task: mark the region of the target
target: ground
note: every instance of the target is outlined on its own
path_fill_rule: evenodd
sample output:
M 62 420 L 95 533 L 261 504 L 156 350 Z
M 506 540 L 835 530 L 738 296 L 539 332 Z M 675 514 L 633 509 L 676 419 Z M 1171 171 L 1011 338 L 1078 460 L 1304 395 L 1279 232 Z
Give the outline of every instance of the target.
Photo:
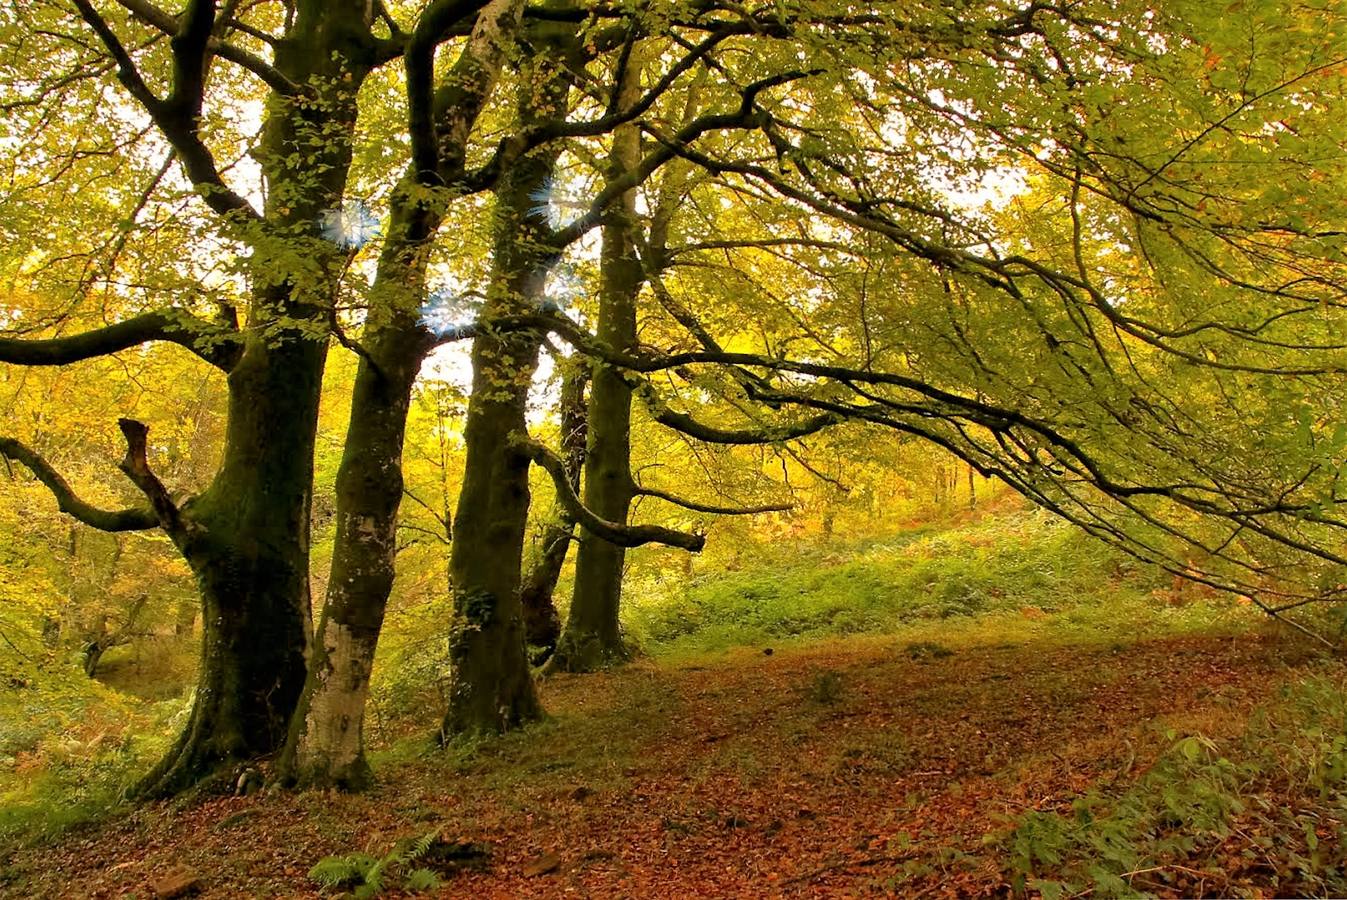
M 906 897 L 1005 895 L 1009 890 L 1005 848 L 990 838 L 1027 809 L 1060 809 L 1085 788 L 1134 783 L 1173 740 L 1173 734 L 1235 735 L 1281 685 L 1309 676 L 1347 683 L 1347 668 L 1274 631 L 1063 639 L 1029 611 L 941 640 L 938 622 L 926 638 L 865 636 L 632 664 L 606 674 L 549 678 L 541 688 L 551 721 L 518 735 L 443 751 L 416 737 L 376 759 L 380 785 L 369 795 L 271 794 L 149 805 L 46 846 L 19 850 L 0 870 L 8 897 L 144 897 L 157 877 L 183 866 L 198 878 L 202 897 L 318 896 L 307 872 L 323 856 L 364 849 L 381 856 L 400 839 L 437 830 L 443 840 L 487 851 L 480 864 L 445 876 L 441 896 L 523 897 L 848 896 L 882 892 Z M 1222 895 L 1256 882 L 1254 874 L 1179 866 L 1173 893 Z

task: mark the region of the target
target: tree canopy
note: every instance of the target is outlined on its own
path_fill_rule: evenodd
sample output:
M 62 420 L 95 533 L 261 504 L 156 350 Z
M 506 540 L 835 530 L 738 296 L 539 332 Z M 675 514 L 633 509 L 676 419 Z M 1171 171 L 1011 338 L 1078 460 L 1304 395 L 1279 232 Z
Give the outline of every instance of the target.
M 859 483 L 876 492 L 895 467 L 959 461 L 1141 560 L 1244 597 L 1328 640 L 1295 614 L 1347 591 L 1340 478 L 1347 458 L 1347 229 L 1346 7 L 1304 2 L 839 3 L 834 0 L 612 2 L 266 0 L 43 0 L 0 9 L 0 232 L 0 396 L 9 408 L 0 441 L 16 496 L 50 495 L 40 528 L 55 543 L 71 520 L 96 531 L 145 533 L 159 568 L 186 564 L 197 582 L 204 644 L 194 712 L 177 746 L 141 786 L 146 794 L 172 793 L 247 760 L 278 753 L 281 782 L 364 786 L 362 723 L 375 652 L 404 550 L 430 553 L 455 611 L 434 625 L 449 671 L 443 737 L 509 730 L 540 716 L 527 645 L 545 643 L 549 669 L 587 670 L 625 656 L 617 623 L 626 548 L 654 544 L 695 552 L 718 539 L 720 516 L 810 516 Z M 563 629 L 551 599 L 571 541 L 579 541 L 573 597 Z M 532 554 L 526 536 L 544 519 L 551 530 Z

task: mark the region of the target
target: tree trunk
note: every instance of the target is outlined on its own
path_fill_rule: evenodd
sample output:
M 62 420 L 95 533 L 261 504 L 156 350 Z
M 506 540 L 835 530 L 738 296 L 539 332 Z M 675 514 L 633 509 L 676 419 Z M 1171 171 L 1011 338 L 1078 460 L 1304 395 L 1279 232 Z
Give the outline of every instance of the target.
M 184 598 L 179 603 L 176 612 L 174 627 L 174 634 L 177 639 L 184 640 L 193 636 L 199 611 L 199 606 L 193 598 Z
M 414 163 L 393 197 L 389 237 L 380 259 L 369 313 L 362 336 L 363 351 L 352 396 L 352 410 L 337 485 L 337 531 L 326 600 L 303 692 L 277 767 L 281 784 L 360 789 L 370 784 L 372 774 L 364 754 L 363 719 L 376 650 L 395 574 L 397 514 L 403 494 L 402 453 L 411 394 L 424 357 L 434 346 L 433 337 L 422 324 L 420 310 L 425 295 L 429 242 L 443 221 L 443 206 L 426 200 L 421 172 Z M 489 92 L 485 87 L 500 64 L 512 18 L 517 23 L 520 4 L 509 0 L 484 9 L 458 62 L 446 78 L 447 92 L 439 100 L 461 127 L 444 129 L 466 136 Z
M 357 374 L 350 425 L 337 481 L 337 531 L 326 602 L 315 634 L 304 693 L 290 724 L 289 738 L 278 769 L 281 780 L 292 784 L 360 789 L 369 783 L 370 771 L 363 754 L 363 714 L 375 652 L 395 573 L 396 517 L 402 493 L 401 455 L 411 391 L 425 349 L 392 347 L 399 335 L 420 338 L 412 327 L 402 331 L 388 330 L 367 345 L 379 368 L 363 359 Z
M 230 375 L 229 421 L 223 465 L 210 489 L 182 510 L 194 527 L 179 545 L 196 578 L 202 597 L 202 653 L 193 711 L 184 733 L 167 756 L 139 785 L 138 794 L 158 797 L 179 791 L 231 764 L 272 753 L 279 747 L 305 677 L 305 656 L 311 624 L 308 580 L 309 520 L 314 445 L 325 345 L 306 336 L 291 335 L 277 348 L 256 340 Z
M 453 672 L 441 736 L 504 732 L 541 716 L 526 650 L 520 592 L 522 554 L 530 497 L 528 474 L 531 461 L 517 442 L 527 436 L 526 413 L 528 392 L 538 361 L 540 337 L 532 333 L 492 331 L 490 322 L 532 309 L 543 298 L 548 271 L 557 262 L 545 213 L 534 199 L 550 182 L 558 151 L 554 145 L 526 156 L 507 171 L 497 191 L 492 284 L 481 317 L 484 327 L 472 346 L 473 382 L 465 429 L 466 458 L 449 564 L 455 612 L 448 649 Z M 558 66 L 534 82 L 537 86 L 521 92 L 521 126 L 565 116 L 566 85 Z
M 96 676 L 97 670 L 102 657 L 108 647 L 100 640 L 92 640 L 85 645 L 82 652 L 82 667 L 86 676 L 92 679 Z
M 548 664 L 549 671 L 589 671 L 628 658 L 618 622 L 625 549 L 590 535 L 583 536 L 578 552 L 574 591 L 565 629 Z M 615 523 L 626 523 L 635 489 L 630 472 L 630 429 L 632 390 L 620 373 L 596 362 L 589 402 L 589 434 L 583 495 L 584 505 L 602 518 Z M 638 227 L 635 190 L 626 192 L 610 213 L 602 232 L 600 305 L 596 331 L 599 339 L 612 348 L 627 351 L 636 346 L 636 304 L 644 278 L 633 235 Z M 617 179 L 639 162 L 639 133 L 634 126 L 621 126 L 615 133 L 608 178 Z M 626 78 L 618 105 L 625 106 L 639 96 L 640 78 Z
M 275 245 L 255 272 L 244 352 L 229 374 L 226 443 L 221 467 L 208 490 L 182 508 L 184 531 L 174 539 L 195 575 L 202 595 L 202 651 L 198 684 L 188 726 L 168 754 L 136 787 L 142 797 L 165 796 L 214 777 L 234 764 L 274 753 L 281 745 L 305 680 L 305 658 L 312 627 L 308 560 L 313 461 L 321 385 L 327 350 L 326 329 L 346 251 L 320 236 L 323 217 L 341 202 L 351 161 L 359 89 L 371 66 L 371 6 L 361 0 L 334 2 L 300 4 L 293 27 L 276 51 L 275 65 L 290 81 L 312 88 L 313 101 L 271 95 L 259 158 L 268 189 L 265 218 L 277 231 L 259 240 Z M 278 261 L 295 257 L 295 269 L 278 268 Z
M 523 541 L 530 497 L 528 480 L 529 458 L 513 445 L 515 437 L 525 429 L 526 395 L 538 354 L 538 340 L 530 335 L 480 337 L 473 345 L 474 382 L 465 431 L 466 459 L 450 565 L 455 610 L 450 640 L 450 659 L 453 671 L 443 731 L 445 735 L 503 732 L 540 716 L 526 652 L 519 594 Z
M 538 649 L 532 660 L 536 666 L 546 662 L 554 650 L 561 631 L 561 622 L 553 600 L 557 583 L 574 536 L 575 521 L 558 503 L 545 527 L 540 550 L 523 582 L 520 593 L 527 645 Z M 578 492 L 586 452 L 587 434 L 587 416 L 585 392 L 590 376 L 585 366 L 572 364 L 564 374 L 559 402 L 560 439 L 568 480 Z

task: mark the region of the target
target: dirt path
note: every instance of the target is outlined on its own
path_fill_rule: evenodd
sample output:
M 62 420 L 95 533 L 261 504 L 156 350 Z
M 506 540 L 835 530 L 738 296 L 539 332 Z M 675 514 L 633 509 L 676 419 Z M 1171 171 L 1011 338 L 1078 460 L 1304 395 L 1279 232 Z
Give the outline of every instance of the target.
M 381 854 L 398 838 L 439 828 L 444 839 L 491 845 L 488 866 L 446 880 L 443 897 L 539 897 L 842 896 L 887 892 L 907 896 L 986 895 L 1004 891 L 1000 860 L 982 839 L 1010 813 L 1052 805 L 1092 784 L 1137 776 L 1165 743 L 1161 726 L 1223 734 L 1239 729 L 1252 708 L 1298 669 L 1297 649 L 1268 637 L 1157 639 L 1129 646 L 1027 644 L 959 650 L 867 639 L 774 653 L 744 651 L 710 665 L 672 668 L 644 662 L 607 675 L 553 679 L 543 689 L 554 720 L 538 729 L 449 756 L 437 751 L 384 766 L 379 790 L 362 798 L 315 794 L 218 799 L 180 809 L 158 804 L 48 849 L 21 853 L 10 862 L 12 896 L 143 896 L 152 878 L 179 864 L 198 874 L 206 897 L 313 896 L 306 871 L 323 855 L 362 849 Z M 523 874 L 549 853 L 558 865 L 546 874 Z

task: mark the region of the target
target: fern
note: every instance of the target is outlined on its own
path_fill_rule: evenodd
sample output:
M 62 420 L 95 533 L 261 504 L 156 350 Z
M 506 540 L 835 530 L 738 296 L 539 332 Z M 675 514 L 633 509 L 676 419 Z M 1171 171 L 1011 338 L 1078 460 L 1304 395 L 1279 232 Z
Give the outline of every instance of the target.
M 372 856 L 362 853 L 354 853 L 343 856 L 329 856 L 322 859 L 312 867 L 308 874 L 310 878 L 324 888 L 331 888 L 361 884 L 367 881 L 367 874 L 377 862 Z
M 441 883 L 440 879 L 435 872 L 427 868 L 422 867 L 413 870 L 407 874 L 404 883 L 404 889 L 411 892 L 429 892 L 437 889 Z
M 396 863 L 391 852 L 388 856 L 375 862 L 364 875 L 364 883 L 357 892 L 357 896 L 361 896 L 361 891 L 366 891 L 362 896 L 369 897 L 375 896 L 383 889 L 383 875 L 385 868 Z
M 385 875 L 424 856 L 431 848 L 440 834 L 437 829 L 412 840 L 399 841 L 383 858 L 377 858 L 367 853 L 357 852 L 341 856 L 329 856 L 322 859 L 309 870 L 309 878 L 324 889 L 350 888 L 356 900 L 369 900 L 378 896 L 385 888 Z M 415 892 L 434 890 L 440 883 L 438 876 L 430 869 L 422 867 L 411 870 L 403 878 L 403 889 Z
M 408 862 L 417 860 L 425 856 L 425 855 L 438 838 L 441 830 L 437 828 L 421 836 L 413 842 L 409 851 L 404 860 Z

